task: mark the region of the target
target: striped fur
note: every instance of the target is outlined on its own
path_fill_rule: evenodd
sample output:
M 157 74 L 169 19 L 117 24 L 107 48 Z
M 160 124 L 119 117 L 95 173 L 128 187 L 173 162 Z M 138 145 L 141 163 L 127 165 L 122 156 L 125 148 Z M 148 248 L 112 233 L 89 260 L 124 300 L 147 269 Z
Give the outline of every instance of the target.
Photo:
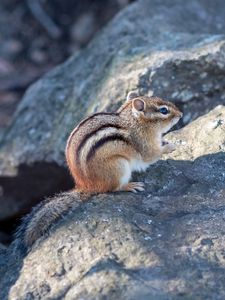
M 123 177 L 124 159 L 129 162 L 131 171 L 145 167 L 159 159 L 163 152 L 161 138 L 162 140 L 162 133 L 166 132 L 182 115 L 175 105 L 156 97 L 146 97 L 142 96 L 126 101 L 116 113 L 98 113 L 91 116 L 82 121 L 73 131 L 69 137 L 66 149 L 66 157 L 69 168 L 79 190 L 89 192 L 102 192 L 115 190 L 116 185 L 119 189 L 120 182 L 119 178 Z M 169 113 L 167 116 L 160 113 L 159 108 L 164 106 L 169 107 Z M 137 106 L 138 99 L 145 104 L 141 110 Z M 134 162 L 138 162 L 136 167 Z
M 86 161 L 88 162 L 94 156 L 96 152 L 99 148 L 104 146 L 105 144 L 110 142 L 121 141 L 128 145 L 131 145 L 131 142 L 127 139 L 121 134 L 114 134 L 112 135 L 106 136 L 102 138 L 92 146 L 87 155 Z
M 77 128 L 77 130 L 83 125 L 86 123 L 90 120 L 96 117 L 97 116 L 110 116 L 114 115 L 117 116 L 118 114 L 117 112 L 113 113 L 115 112 L 110 113 L 104 112 L 101 112 L 93 114 L 92 115 L 86 118 L 80 122 L 76 128 Z
M 91 120 L 98 116 L 110 116 L 115 115 L 113 116 L 118 116 L 118 113 L 112 113 L 100 112 L 98 113 L 92 114 L 92 115 L 86 118 L 79 123 L 74 129 L 71 133 L 68 140 L 67 145 L 67 147 L 69 147 L 73 137 L 81 127 Z
M 78 164 L 79 162 L 80 153 L 82 149 L 85 145 L 89 139 L 97 135 L 100 131 L 104 131 L 111 128 L 120 129 L 124 129 L 123 127 L 117 124 L 112 124 L 109 123 L 102 125 L 96 129 L 95 129 L 89 133 L 85 135 L 81 142 L 80 143 L 76 150 L 76 154 L 77 162 Z

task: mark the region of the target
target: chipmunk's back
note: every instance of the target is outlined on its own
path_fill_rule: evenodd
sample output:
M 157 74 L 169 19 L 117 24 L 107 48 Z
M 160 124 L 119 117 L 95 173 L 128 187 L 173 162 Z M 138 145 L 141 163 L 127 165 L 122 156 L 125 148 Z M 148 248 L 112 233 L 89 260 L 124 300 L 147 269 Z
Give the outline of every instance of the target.
M 115 142 L 120 142 L 129 144 L 129 138 L 126 132 L 127 127 L 123 121 L 120 117 L 118 113 L 97 113 L 83 120 L 72 132 L 68 140 L 66 150 L 66 156 L 67 162 L 71 172 L 75 179 L 79 179 L 77 178 L 77 174 L 83 173 L 86 168 L 87 163 L 95 154 L 98 150 L 107 144 Z

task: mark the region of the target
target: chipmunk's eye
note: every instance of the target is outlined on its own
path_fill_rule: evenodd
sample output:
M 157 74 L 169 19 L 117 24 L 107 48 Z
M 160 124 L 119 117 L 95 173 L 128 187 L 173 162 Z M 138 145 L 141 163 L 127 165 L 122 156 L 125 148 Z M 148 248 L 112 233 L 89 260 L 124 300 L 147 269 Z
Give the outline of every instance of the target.
M 165 115 L 169 113 L 169 111 L 167 107 L 161 107 L 159 110 L 159 112 Z

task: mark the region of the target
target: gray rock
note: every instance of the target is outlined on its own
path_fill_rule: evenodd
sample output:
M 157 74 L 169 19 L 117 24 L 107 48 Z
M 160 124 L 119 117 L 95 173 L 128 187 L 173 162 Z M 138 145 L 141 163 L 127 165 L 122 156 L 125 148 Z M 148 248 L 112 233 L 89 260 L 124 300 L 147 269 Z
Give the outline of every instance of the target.
M 52 228 L 49 236 L 45 236 L 36 243 L 32 251 L 21 261 L 14 252 L 9 265 L 5 266 L 5 275 L 0 281 L 0 299 L 106 299 L 211 299 L 220 300 L 225 299 L 225 280 L 224 273 L 225 257 L 224 253 L 225 235 L 225 225 L 224 221 L 225 201 L 225 154 L 222 148 L 225 142 L 225 106 L 218 106 L 207 115 L 198 119 L 179 131 L 168 134 L 165 139 L 178 143 L 177 148 L 173 153 L 154 165 L 145 173 L 135 175 L 135 179 L 144 181 L 146 185 L 146 192 L 138 194 L 124 193 L 98 195 L 78 207 Z
M 14 217 L 27 210 L 44 196 L 58 191 L 67 189 L 72 186 L 71 178 L 65 168 L 64 151 L 66 140 L 71 130 L 83 116 L 101 109 L 114 110 L 124 100 L 126 93 L 132 89 L 136 89 L 142 94 L 156 94 L 176 102 L 184 111 L 184 125 L 220 103 L 225 103 L 225 69 L 224 62 L 225 49 L 224 42 L 225 16 L 224 1 L 196 0 L 184 1 L 174 0 L 163 1 L 159 0 L 141 0 L 129 6 L 117 15 L 113 20 L 89 45 L 86 49 L 49 73 L 29 88 L 20 105 L 14 117 L 12 124 L 1 138 L 0 143 L 0 195 L 1 207 L 0 220 L 4 220 Z
M 5 270 L 6 266 L 6 259 L 7 249 L 5 245 L 4 247 L 4 245 L 0 243 L 0 276 L 2 279 L 4 274 L 6 269 Z

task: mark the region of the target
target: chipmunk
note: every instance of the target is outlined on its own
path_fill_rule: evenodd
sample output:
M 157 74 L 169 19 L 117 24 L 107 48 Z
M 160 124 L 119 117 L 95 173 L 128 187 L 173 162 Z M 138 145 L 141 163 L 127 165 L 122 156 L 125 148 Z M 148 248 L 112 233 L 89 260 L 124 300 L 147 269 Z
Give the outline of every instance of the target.
M 42 204 L 33 210 L 25 219 L 19 230 L 19 235 L 22 236 L 24 244 L 28 249 L 41 236 L 42 236 L 59 217 L 73 207 L 73 203 L 80 199 L 80 193 L 91 194 L 122 191 L 129 192 L 136 192 L 145 190 L 143 182 L 129 182 L 133 171 L 138 171 L 145 170 L 151 164 L 157 161 L 164 154 L 172 152 L 175 148 L 174 144 L 164 141 L 162 135 L 174 126 L 182 116 L 181 112 L 173 103 L 165 101 L 157 97 L 138 96 L 135 92 L 130 92 L 125 103 L 114 113 L 108 113 L 104 112 L 94 114 L 80 122 L 78 126 L 73 130 L 68 139 L 65 153 L 68 166 L 76 185 L 74 195 L 66 193 Z

